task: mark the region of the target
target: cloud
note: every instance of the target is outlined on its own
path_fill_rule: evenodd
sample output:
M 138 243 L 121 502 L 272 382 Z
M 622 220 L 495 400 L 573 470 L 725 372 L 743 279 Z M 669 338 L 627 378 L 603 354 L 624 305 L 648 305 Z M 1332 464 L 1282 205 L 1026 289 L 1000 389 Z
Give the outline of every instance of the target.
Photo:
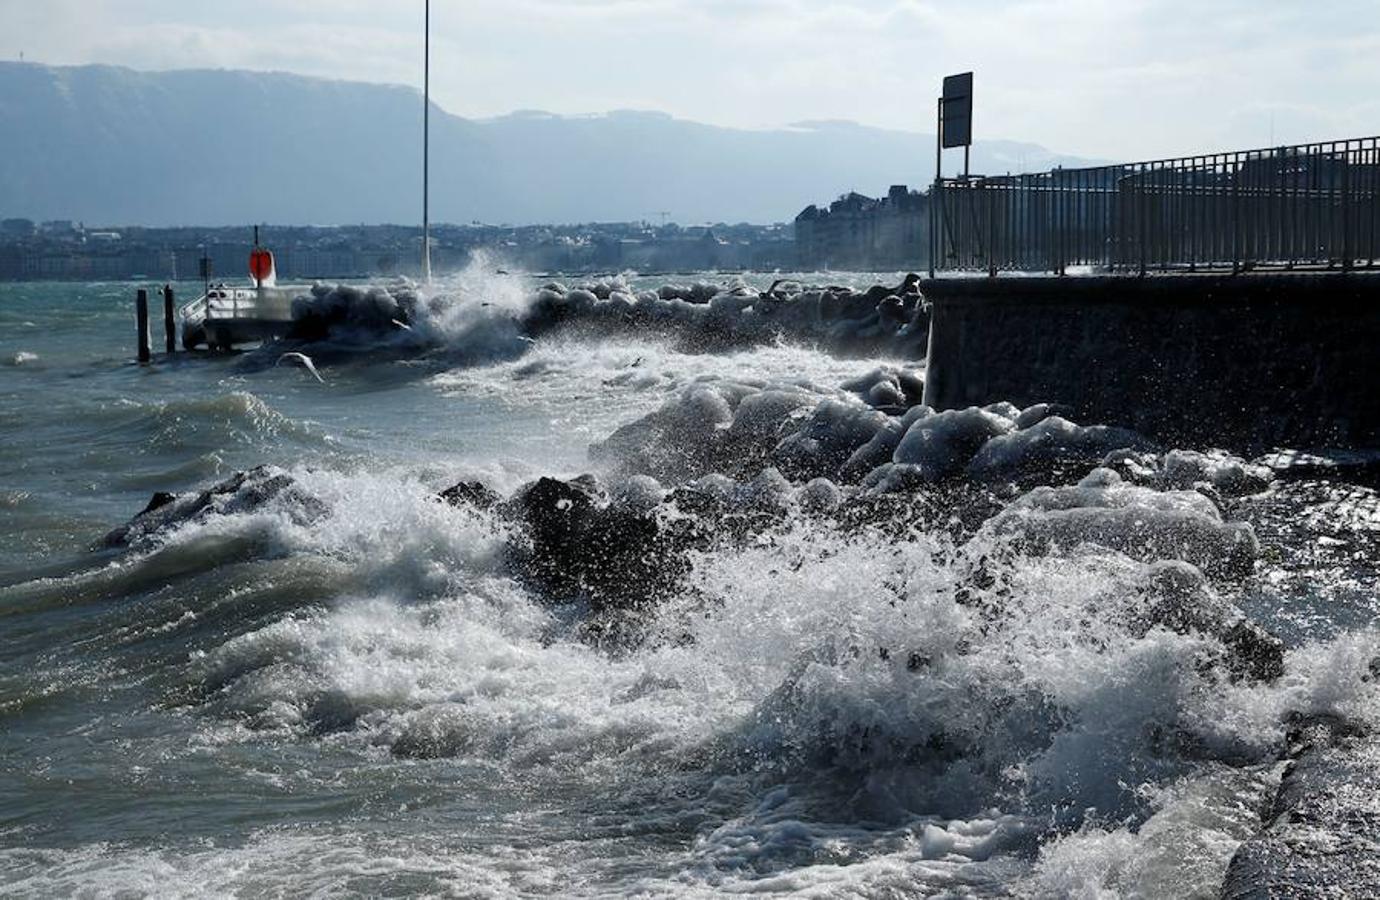
M 1266 143 L 1273 127 L 1278 141 L 1300 141 L 1374 130 L 1373 84 L 1380 83 L 1380 30 L 1369 1 L 1325 0 L 1306 5 L 1240 0 L 501 0 L 434 0 L 434 93 L 439 102 L 460 115 L 491 116 L 522 107 L 569 113 L 643 107 L 719 124 L 761 127 L 808 119 L 848 119 L 916 130 L 932 129 L 933 98 L 943 74 L 969 69 L 977 71 L 977 129 L 980 136 L 1030 140 L 1063 151 L 1098 157 L 1145 158 Z M 421 0 L 382 4 L 369 0 L 250 0 L 194 5 L 174 0 L 49 0 L 0 5 L 0 54 L 64 63 L 107 62 L 143 68 L 210 66 L 284 70 L 322 76 L 420 85 Z

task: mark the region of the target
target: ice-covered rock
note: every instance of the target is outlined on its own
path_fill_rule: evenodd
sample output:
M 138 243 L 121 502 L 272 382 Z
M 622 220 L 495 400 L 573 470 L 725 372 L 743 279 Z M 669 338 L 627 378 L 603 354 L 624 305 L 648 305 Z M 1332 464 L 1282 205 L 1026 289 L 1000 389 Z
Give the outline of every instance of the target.
M 932 415 L 935 411 L 927 406 L 920 405 L 909 408 L 901 417 L 889 417 L 867 442 L 855 450 L 839 471 L 839 478 L 846 483 L 854 483 L 860 481 L 880 466 L 891 464 L 895 453 L 907 431 L 916 421 Z
M 1051 416 L 1066 416 L 1072 411 L 1062 405 L 1050 403 L 1037 403 L 1025 408 L 1015 419 L 1015 425 L 1017 429 L 1026 429 Z
M 789 476 L 802 480 L 825 475 L 836 476 L 854 454 L 890 424 L 890 416 L 859 403 L 828 399 L 818 404 L 800 428 L 782 440 L 771 454 L 772 460 Z
M 1284 646 L 1282 641 L 1248 618 L 1239 608 L 1222 598 L 1208 583 L 1202 572 L 1190 564 L 1180 561 L 1160 561 L 1151 566 L 1140 589 L 1147 603 L 1144 615 L 1127 623 L 1131 634 L 1143 635 L 1153 626 L 1162 626 L 1183 634 L 1194 632 L 1209 635 L 1221 641 L 1227 652 L 1227 666 L 1235 675 L 1255 680 L 1272 680 L 1284 673 Z
M 322 340 L 341 331 L 380 333 L 395 333 L 399 323 L 409 323 L 415 316 L 419 300 L 415 287 L 405 282 L 389 286 L 314 285 L 309 292 L 293 299 L 291 306 L 292 326 L 288 336 L 294 339 L 310 341 Z
M 870 405 L 880 409 L 894 408 L 904 410 L 920 404 L 923 398 L 924 382 L 922 375 L 894 366 L 880 366 L 863 375 L 845 382 L 841 386 L 842 390 L 855 394 Z
M 789 424 L 818 401 L 818 395 L 800 388 L 783 387 L 765 389 L 743 395 L 735 408 L 731 422 L 724 436 L 739 451 L 758 456 L 779 443 Z
M 791 484 L 775 467 L 768 467 L 760 472 L 754 479 L 738 487 L 733 497 L 733 502 L 737 507 L 751 510 L 783 513 L 789 508 L 794 499 L 794 492 Z
M 627 473 L 646 474 L 663 481 L 679 482 L 715 471 L 719 448 L 725 432 L 734 421 L 734 407 L 739 398 L 736 393 L 721 386 L 695 385 L 651 413 L 618 429 L 604 441 L 594 444 L 590 450 L 591 458 Z
M 918 418 L 907 430 L 893 456 L 894 463 L 918 466 L 926 481 L 935 482 L 957 475 L 965 469 L 976 452 L 991 439 L 1009 433 L 1014 426 L 1010 418 L 976 407 L 961 410 L 950 410 Z
M 156 493 L 144 510 L 128 523 L 108 533 L 103 541 L 107 547 L 125 547 L 166 532 L 181 524 L 204 521 L 213 515 L 234 515 L 272 508 L 281 511 L 297 524 L 306 525 L 317 521 L 329 514 L 329 509 L 323 502 L 307 493 L 288 472 L 273 466 L 260 466 L 237 474 L 203 491 L 174 494 L 163 492 Z
M 1211 575 L 1238 575 L 1250 572 L 1259 550 L 1253 529 L 1247 523 L 1225 522 L 1215 504 L 1199 493 L 1190 491 L 1161 492 L 1124 482 L 1115 471 L 1099 468 L 1075 486 L 1037 488 L 1017 499 L 989 523 L 989 530 L 998 536 L 1015 540 L 1028 552 L 1055 552 L 1085 545 L 1100 546 L 1146 562 L 1172 558 L 1189 562 Z
M 1256 465 L 1224 452 L 1205 453 L 1186 450 L 1173 450 L 1163 456 L 1159 479 L 1167 489 L 1191 489 L 1200 484 L 1209 484 L 1224 496 L 1231 497 L 1258 493 L 1266 489 L 1274 478 L 1273 472 L 1265 466 Z
M 635 475 L 618 483 L 611 492 L 612 501 L 634 512 L 646 513 L 658 507 L 665 500 L 666 492 L 654 478 L 644 475 Z
M 1114 450 L 1145 450 L 1154 445 L 1131 430 L 1105 426 L 1081 426 L 1058 416 L 1049 416 L 1032 425 L 992 438 L 983 445 L 966 468 L 969 476 L 980 480 L 1047 478 L 1068 469 L 1091 468 Z
M 803 511 L 815 514 L 819 514 L 831 512 L 839 507 L 843 501 L 843 493 L 834 483 L 825 478 L 815 478 L 799 490 L 797 497 L 797 501 Z
M 910 493 L 935 481 L 926 469 L 920 465 L 901 463 L 886 463 L 872 470 L 862 482 L 861 486 L 865 491 L 876 494 Z
M 678 335 L 700 347 L 753 345 L 785 338 L 823 344 L 837 350 L 885 353 L 917 358 L 925 353 L 928 330 L 928 312 L 920 301 L 917 278 L 910 278 L 895 288 L 879 286 L 863 292 L 843 287 L 805 288 L 795 282 L 778 282 L 766 291 L 755 290 L 738 279 L 722 284 L 665 285 L 655 291 L 634 292 L 619 278 L 570 289 L 555 283 L 534 294 L 521 321 L 524 332 L 532 337 L 576 321 L 607 329 L 649 327 Z M 868 385 L 866 399 L 880 407 L 920 402 L 914 375 L 883 378 Z

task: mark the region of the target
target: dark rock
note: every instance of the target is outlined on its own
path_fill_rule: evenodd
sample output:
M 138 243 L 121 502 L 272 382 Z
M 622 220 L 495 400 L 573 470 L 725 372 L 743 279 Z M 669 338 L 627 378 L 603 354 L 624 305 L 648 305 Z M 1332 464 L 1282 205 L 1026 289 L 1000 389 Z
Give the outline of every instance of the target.
M 1356 898 L 1380 896 L 1380 791 L 1380 743 L 1360 725 L 1335 716 L 1308 716 L 1295 721 L 1291 736 L 1291 759 L 1261 832 L 1241 845 L 1230 863 L 1221 896 L 1227 900 L 1266 900 L 1270 898 Z
M 586 475 L 568 482 L 545 477 L 520 491 L 507 505 L 510 514 L 524 525 L 524 545 L 513 554 L 520 566 L 547 591 L 562 597 L 585 595 L 596 613 L 644 608 L 671 593 L 690 568 L 686 552 L 706 537 L 695 518 L 670 516 L 664 506 L 646 510 L 611 503 L 607 492 L 595 477 Z
M 177 495 L 169 492 L 159 491 L 153 494 L 149 502 L 139 515 L 150 513 L 167 505 L 173 502 L 177 499 Z
M 469 506 L 484 510 L 494 509 L 502 502 L 502 498 L 498 494 L 481 483 L 476 481 L 463 481 L 439 493 L 439 498 L 454 507 Z
M 876 309 L 880 321 L 899 327 L 908 323 L 910 314 L 901 298 L 894 295 L 889 295 L 880 301 Z
M 317 284 L 308 293 L 295 297 L 292 302 L 292 323 L 286 336 L 291 340 L 312 342 L 325 340 L 343 331 L 388 334 L 395 332 L 399 322 L 406 324 L 412 322 L 418 298 L 414 290 L 401 286 L 391 287 Z
M 204 491 L 179 494 L 156 493 L 144 510 L 128 523 L 110 532 L 102 542 L 108 547 L 124 547 L 182 524 L 206 519 L 213 515 L 230 515 L 253 511 L 274 502 L 281 503 L 298 523 L 309 524 L 327 515 L 329 511 L 325 504 L 301 489 L 291 475 L 276 467 L 261 466 L 238 474 Z
M 1215 637 L 1221 641 L 1228 653 L 1227 668 L 1233 677 L 1259 681 L 1271 681 L 1281 676 L 1284 670 L 1284 645 L 1282 641 L 1251 620 L 1236 606 L 1218 596 L 1209 586 L 1203 573 L 1187 563 L 1176 561 L 1162 561 L 1152 565 L 1143 590 L 1149 600 L 1148 613 L 1134 628 L 1142 633 L 1157 625 L 1165 627 L 1182 634 L 1194 632 Z

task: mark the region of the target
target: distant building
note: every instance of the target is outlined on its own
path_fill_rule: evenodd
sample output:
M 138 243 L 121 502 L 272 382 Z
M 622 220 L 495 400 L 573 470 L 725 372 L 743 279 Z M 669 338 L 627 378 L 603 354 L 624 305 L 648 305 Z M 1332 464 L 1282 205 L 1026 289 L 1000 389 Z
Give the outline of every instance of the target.
M 485 265 L 513 270 L 577 273 L 635 270 L 645 272 L 734 271 L 752 268 L 772 271 L 796 266 L 790 225 L 713 224 L 684 227 L 672 223 L 653 228 L 644 222 L 523 226 L 434 224 L 432 261 L 436 272 L 456 271 L 483 257 Z M 152 228 L 133 226 L 87 231 L 83 223 L 47 222 L 35 229 L 32 221 L 18 220 L 0 235 L 0 280 L 195 279 L 205 256 L 213 280 L 247 279 L 250 231 L 244 228 Z M 295 281 L 419 274 L 421 251 L 420 229 L 413 226 L 272 227 L 261 238 L 275 251 L 280 279 Z
M 36 226 L 32 220 L 23 218 L 8 218 L 0 221 L 0 235 L 11 239 L 32 237 L 36 232 Z
M 75 226 L 71 220 L 53 220 L 43 222 L 38 228 L 39 233 L 48 236 L 57 238 L 72 237 L 79 237 L 83 231 L 79 226 Z
M 812 204 L 801 212 L 795 219 L 795 237 L 798 264 L 802 270 L 838 269 L 851 270 L 918 270 L 928 265 L 929 243 L 929 197 L 901 185 L 891 187 L 885 198 L 877 199 L 853 192 L 841 197 L 824 210 Z

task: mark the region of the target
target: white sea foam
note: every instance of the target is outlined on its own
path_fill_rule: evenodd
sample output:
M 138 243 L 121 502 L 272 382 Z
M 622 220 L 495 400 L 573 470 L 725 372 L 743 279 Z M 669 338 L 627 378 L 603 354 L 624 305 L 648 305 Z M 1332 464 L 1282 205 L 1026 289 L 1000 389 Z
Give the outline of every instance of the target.
M 441 504 L 432 485 L 397 470 L 351 473 L 298 470 L 298 483 L 334 511 L 311 527 L 270 508 L 218 517 L 176 531 L 166 548 L 253 532 L 268 555 L 318 557 L 351 572 L 348 594 L 291 613 L 208 648 L 186 664 L 184 679 L 205 691 L 201 745 L 309 738 L 376 761 L 378 752 L 488 766 L 507 777 L 636 797 L 672 772 L 691 773 L 692 813 L 673 798 L 653 801 L 646 820 L 691 815 L 707 822 L 686 850 L 620 873 L 582 869 L 604 888 L 662 893 L 887 891 L 918 883 L 935 892 L 1025 880 L 1037 892 L 1078 895 L 1156 885 L 1167 895 L 1190 895 L 1217 876 L 1249 825 L 1236 799 L 1242 790 L 1266 790 L 1242 761 L 1268 768 L 1293 710 L 1375 718 L 1375 698 L 1361 681 L 1376 643 L 1373 632 L 1291 652 L 1286 677 L 1273 686 L 1235 683 L 1203 667 L 1212 636 L 1128 627 L 1144 617 L 1144 564 L 1089 546 L 1056 560 L 1015 557 L 1000 565 L 996 583 L 973 579 L 974 560 L 1004 558 L 996 544 L 958 548 L 939 536 L 921 536 L 896 544 L 822 530 L 805 522 L 771 540 L 696 556 L 688 592 L 657 613 L 652 641 L 614 656 L 578 640 L 566 611 L 545 606 L 507 573 L 502 552 L 504 525 L 482 514 Z M 472 876 L 497 894 L 540 889 L 572 865 L 548 846 L 501 870 L 477 855 L 387 844 L 363 848 L 353 836 L 322 854 L 323 838 L 263 836 L 242 849 L 102 847 L 7 857 L 13 883 L 36 894 L 81 886 L 99 873 L 135 891 L 162 879 L 182 890 L 253 890 L 256 884 L 376 885 L 391 872 L 433 891 Z M 1101 481 L 1018 505 L 1044 514 L 1070 508 L 1166 510 L 1212 519 L 1216 509 L 1200 495 L 1164 495 L 1102 477 Z M 1045 845 L 1032 870 L 1017 851 L 1032 839 Z M 753 491 L 790 490 L 770 474 Z M 644 497 L 656 487 L 642 479 L 627 490 Z

